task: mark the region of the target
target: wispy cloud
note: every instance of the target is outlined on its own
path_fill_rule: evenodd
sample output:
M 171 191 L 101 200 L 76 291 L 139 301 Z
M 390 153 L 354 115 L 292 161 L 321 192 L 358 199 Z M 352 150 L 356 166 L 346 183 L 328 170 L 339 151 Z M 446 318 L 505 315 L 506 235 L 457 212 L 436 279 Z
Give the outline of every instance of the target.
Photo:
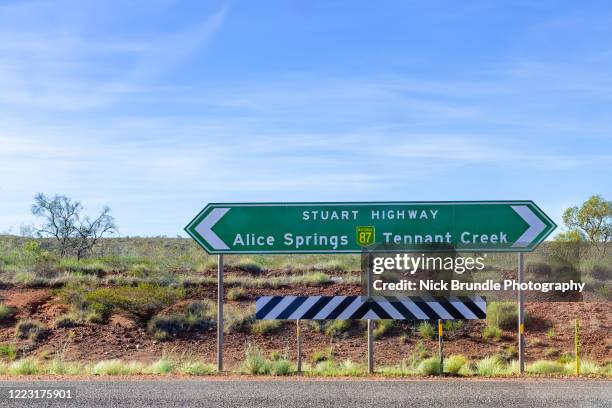
M 11 109 L 24 108 L 72 111 L 105 107 L 122 99 L 143 90 L 164 73 L 182 63 L 208 42 L 221 28 L 228 9 L 224 7 L 189 26 L 161 33 L 157 32 L 146 36 L 134 35 L 130 38 L 125 36 L 88 36 L 89 25 L 95 23 L 98 16 L 95 8 L 90 9 L 85 2 L 34 2 L 11 7 L 3 7 L 0 19 L 0 96 L 0 103 Z M 78 15 L 58 26 L 44 22 L 60 19 L 65 7 L 70 7 L 70 15 Z

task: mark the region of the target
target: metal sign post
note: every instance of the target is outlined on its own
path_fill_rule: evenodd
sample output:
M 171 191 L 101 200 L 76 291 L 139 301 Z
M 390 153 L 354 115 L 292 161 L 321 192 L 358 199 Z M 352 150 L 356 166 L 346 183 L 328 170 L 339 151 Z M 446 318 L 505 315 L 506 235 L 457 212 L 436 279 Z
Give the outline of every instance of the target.
M 224 332 L 223 306 L 224 298 L 223 271 L 224 266 L 223 261 L 223 256 L 221 253 L 218 257 L 218 272 L 217 277 L 218 281 L 217 294 L 217 304 L 218 308 L 217 313 L 217 370 L 222 373 L 223 370 L 223 354 Z
M 297 373 L 301 373 L 302 365 L 301 341 L 300 319 L 296 320 L 296 326 L 297 348 Z
M 524 326 L 524 291 L 519 288 L 518 295 L 518 326 L 519 332 L 518 336 L 519 358 L 519 373 L 524 375 L 525 368 L 525 364 L 524 360 L 525 356 L 525 349 Z M 521 251 L 518 254 L 518 282 L 520 287 L 524 281 L 524 255 Z
M 373 327 L 373 323 L 371 319 L 367 319 L 367 339 L 368 345 L 367 349 L 368 371 L 371 375 L 374 371 L 374 350 Z M 368 267 L 368 278 L 367 297 L 367 301 L 371 301 L 372 270 Z

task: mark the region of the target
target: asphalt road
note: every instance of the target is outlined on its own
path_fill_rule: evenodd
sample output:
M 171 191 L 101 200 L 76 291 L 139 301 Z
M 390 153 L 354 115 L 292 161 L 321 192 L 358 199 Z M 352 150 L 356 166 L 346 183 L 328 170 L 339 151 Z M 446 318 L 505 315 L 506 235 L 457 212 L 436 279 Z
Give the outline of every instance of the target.
M 89 381 L 0 381 L 0 407 L 135 407 L 247 407 L 251 408 L 268 407 L 332 407 L 336 408 L 379 407 L 482 407 L 492 408 L 519 407 L 612 407 L 612 381 L 584 380 L 527 380 L 493 381 L 440 380 L 420 381 L 332 380 L 327 381 L 307 380 L 225 380 L 200 379 L 192 380 L 176 379 L 109 381 L 96 379 Z M 75 397 L 72 401 L 7 400 L 7 388 L 26 388 L 74 387 Z

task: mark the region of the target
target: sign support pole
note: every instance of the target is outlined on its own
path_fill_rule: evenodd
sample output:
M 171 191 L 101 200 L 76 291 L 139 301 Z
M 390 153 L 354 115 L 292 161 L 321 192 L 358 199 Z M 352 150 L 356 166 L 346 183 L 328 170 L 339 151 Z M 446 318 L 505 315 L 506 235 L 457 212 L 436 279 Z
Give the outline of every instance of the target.
M 519 359 L 519 372 L 521 375 L 524 374 L 525 368 L 525 349 L 524 326 L 524 307 L 525 295 L 523 290 L 519 288 L 518 295 L 518 326 L 519 332 L 518 337 Z M 520 252 L 518 254 L 518 281 L 520 286 L 524 281 L 524 253 Z
M 297 373 L 300 374 L 302 369 L 302 363 L 301 342 L 301 338 L 300 321 L 298 318 L 296 321 L 296 326 L 297 348 Z
M 222 253 L 218 257 L 218 272 L 217 276 L 218 280 L 217 295 L 217 304 L 218 308 L 217 313 L 217 372 L 223 372 L 223 355 L 224 333 L 223 305 L 224 299 L 223 272 L 224 264 Z
M 368 365 L 368 373 L 373 375 L 374 371 L 374 350 L 373 327 L 373 323 L 371 319 L 367 319 L 367 349 L 368 357 L 367 355 Z M 368 261 L 368 283 L 367 292 L 368 302 L 371 298 L 372 276 L 372 271 L 370 267 Z
M 374 371 L 374 353 L 373 330 L 373 321 L 370 319 L 368 319 L 367 322 L 368 347 L 368 371 L 371 375 Z

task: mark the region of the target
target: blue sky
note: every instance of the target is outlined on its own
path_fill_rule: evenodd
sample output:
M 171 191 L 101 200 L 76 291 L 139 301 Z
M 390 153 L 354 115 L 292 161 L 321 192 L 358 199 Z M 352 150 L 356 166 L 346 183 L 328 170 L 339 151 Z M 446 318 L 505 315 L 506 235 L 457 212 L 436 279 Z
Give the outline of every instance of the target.
M 207 202 L 532 199 L 559 223 L 563 209 L 597 193 L 612 200 L 612 6 L 607 2 L 508 2 L 304 1 L 109 1 L 46 1 L 0 1 L 0 231 L 19 232 L 20 225 L 34 222 L 28 210 L 36 192 L 63 193 L 82 201 L 91 213 L 108 204 L 112 209 L 122 235 L 176 235 Z

